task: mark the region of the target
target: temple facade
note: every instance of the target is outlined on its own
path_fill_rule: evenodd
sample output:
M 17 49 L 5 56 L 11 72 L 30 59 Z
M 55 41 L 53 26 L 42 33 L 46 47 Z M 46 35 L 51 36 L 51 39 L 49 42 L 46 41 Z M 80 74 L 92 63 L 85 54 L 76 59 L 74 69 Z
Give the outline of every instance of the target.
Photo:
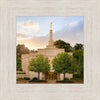
M 40 79 L 43 80 L 45 79 L 50 80 L 63 80 L 63 76 L 64 78 L 63 74 L 55 73 L 54 69 L 53 71 L 52 61 L 55 56 L 57 56 L 58 53 L 65 52 L 65 50 L 64 49 L 60 49 L 56 48 L 53 44 L 52 29 L 52 22 L 50 25 L 50 35 L 48 43 L 49 44 L 45 47 L 47 48 L 42 49 L 38 49 L 36 53 L 24 54 L 23 53 L 21 57 L 22 63 L 22 68 L 24 72 L 25 72 L 27 77 L 33 78 L 34 77 L 38 77 L 38 73 L 36 72 L 32 72 L 28 70 L 28 66 L 31 59 L 36 56 L 36 55 L 41 54 L 49 58 L 50 62 L 50 72 L 48 73 L 42 73 L 41 71 L 40 75 Z M 73 75 L 68 73 L 66 73 L 65 77 L 69 78 L 69 79 L 73 77 Z

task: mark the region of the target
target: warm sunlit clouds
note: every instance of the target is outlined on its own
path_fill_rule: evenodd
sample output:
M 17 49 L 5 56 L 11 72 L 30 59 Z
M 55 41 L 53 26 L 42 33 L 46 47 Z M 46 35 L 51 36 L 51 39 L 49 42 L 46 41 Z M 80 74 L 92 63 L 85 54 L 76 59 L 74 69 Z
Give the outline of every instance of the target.
M 18 22 L 17 25 L 17 34 L 18 40 L 23 40 L 27 39 L 32 38 L 32 37 L 33 34 L 37 34 L 39 32 L 40 28 L 39 23 L 33 22 L 29 20 L 28 20 L 24 22 Z
M 53 37 L 54 41 L 60 39 L 65 41 L 71 43 L 72 46 L 76 44 L 77 43 L 83 43 L 84 29 L 84 21 L 83 17 L 17 17 L 17 44 L 25 44 L 25 46 L 32 50 L 32 49 L 45 48 L 48 43 L 49 38 L 50 22 L 53 22 Z
M 39 29 L 39 24 L 35 22 L 27 21 L 23 23 L 22 26 L 24 29 L 33 30 L 36 32 L 38 32 L 40 28 Z

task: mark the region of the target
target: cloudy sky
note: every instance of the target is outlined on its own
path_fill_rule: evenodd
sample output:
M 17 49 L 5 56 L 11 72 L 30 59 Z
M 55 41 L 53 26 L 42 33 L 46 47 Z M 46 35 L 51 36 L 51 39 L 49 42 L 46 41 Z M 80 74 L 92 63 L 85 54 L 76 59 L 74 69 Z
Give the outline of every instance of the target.
M 37 50 L 39 48 L 45 48 L 48 43 L 49 38 L 50 24 L 52 21 L 53 38 L 54 42 L 56 40 L 63 40 L 70 43 L 73 47 L 76 43 L 83 43 L 84 35 L 84 17 L 80 16 L 78 17 L 18 17 L 16 18 L 17 22 L 17 44 L 26 44 L 24 45 L 30 49 L 30 50 L 34 49 Z

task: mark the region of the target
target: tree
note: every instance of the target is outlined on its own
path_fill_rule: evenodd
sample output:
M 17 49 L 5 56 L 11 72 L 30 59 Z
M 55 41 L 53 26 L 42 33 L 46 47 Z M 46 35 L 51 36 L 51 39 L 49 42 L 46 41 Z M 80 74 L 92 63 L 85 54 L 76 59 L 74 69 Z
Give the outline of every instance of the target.
M 74 47 L 75 50 L 83 49 L 83 44 L 79 43 L 81 44 L 76 43 L 76 45 Z
M 17 47 L 17 57 L 21 57 L 21 54 L 29 54 L 29 52 L 30 52 L 28 48 L 27 47 L 26 48 L 24 44 L 20 45 L 22 44 L 18 44 Z
M 65 42 L 66 41 L 58 40 L 54 42 L 55 47 L 57 48 L 61 48 L 65 49 L 66 52 L 71 52 L 72 50 L 72 48 L 70 44 Z
M 17 69 L 15 70 L 20 71 L 22 71 L 21 64 L 21 58 L 19 57 L 17 57 Z
M 29 54 L 29 49 L 25 47 L 24 43 L 23 45 L 19 44 L 17 46 L 17 53 L 16 51 L 17 59 L 16 57 L 17 65 L 16 64 L 17 69 L 16 67 L 17 71 L 22 71 L 21 62 L 21 55 L 24 54 Z
M 62 73 L 64 74 L 64 78 L 65 80 L 65 75 L 66 73 L 70 71 L 72 64 L 72 56 L 68 55 L 65 51 L 64 53 L 60 53 L 53 59 L 52 64 L 53 62 L 53 67 L 55 71 L 55 72 Z
M 29 64 L 28 69 L 31 71 L 38 72 L 38 81 L 40 78 L 40 72 L 41 72 L 45 73 L 50 71 L 50 67 L 49 60 L 48 58 L 43 56 L 43 55 L 40 54 L 38 55 L 34 58 L 32 58 Z
M 69 73 L 73 73 L 74 76 L 75 72 L 77 72 L 78 66 L 76 61 L 77 60 L 73 58 L 72 61 L 71 67 L 70 68 Z
M 33 50 L 35 49 L 31 50 L 30 49 L 30 53 L 37 53 L 37 50 Z
M 84 60 L 83 62 L 84 58 L 83 54 L 84 55 L 83 53 L 83 49 L 79 49 L 81 50 L 77 50 L 73 52 L 73 58 L 76 59 L 76 62 L 78 66 L 77 73 L 83 76 L 83 64 Z

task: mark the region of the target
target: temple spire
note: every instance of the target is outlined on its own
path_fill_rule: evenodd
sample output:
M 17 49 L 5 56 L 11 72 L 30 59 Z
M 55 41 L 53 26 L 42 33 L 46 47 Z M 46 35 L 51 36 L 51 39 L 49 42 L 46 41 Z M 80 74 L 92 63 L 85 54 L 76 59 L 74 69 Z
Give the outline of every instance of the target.
M 50 30 L 52 30 L 52 21 L 50 24 Z
M 53 45 L 52 33 L 52 21 L 50 24 L 50 36 L 49 41 L 49 45 L 50 45 L 54 46 Z

